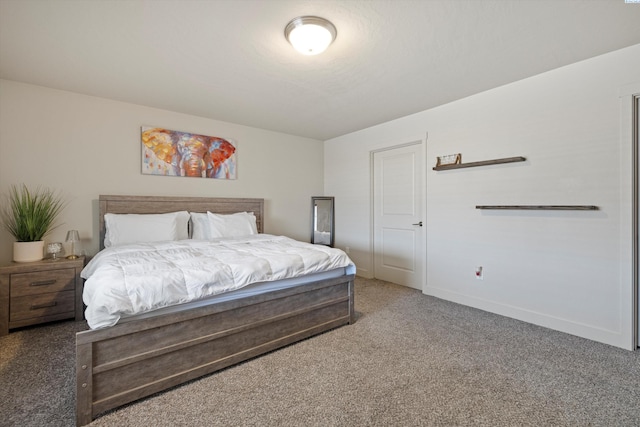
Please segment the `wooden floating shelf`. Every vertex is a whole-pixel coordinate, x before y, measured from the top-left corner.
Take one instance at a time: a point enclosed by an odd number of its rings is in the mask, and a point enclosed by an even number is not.
[[[478,209],[503,210],[584,210],[598,210],[599,208],[593,205],[479,205],[475,207]]]
[[[434,167],[433,166],[433,170],[439,171],[473,167],[493,165],[506,163],[521,162],[525,161],[526,157],[518,156],[517,157],[513,157],[498,159],[465,163],[454,164],[446,165],[442,165]]]

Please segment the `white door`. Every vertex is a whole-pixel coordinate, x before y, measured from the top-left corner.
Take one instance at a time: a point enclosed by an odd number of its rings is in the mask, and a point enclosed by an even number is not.
[[[422,143],[409,145],[373,153],[374,197],[374,274],[376,278],[398,284],[422,290],[423,286],[424,256],[424,223],[422,200],[423,184],[423,168]]]

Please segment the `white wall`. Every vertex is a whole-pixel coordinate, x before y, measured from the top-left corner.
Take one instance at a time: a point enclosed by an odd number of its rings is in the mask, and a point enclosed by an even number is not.
[[[98,250],[97,199],[100,194],[156,195],[177,195],[223,197],[265,197],[265,233],[282,234],[308,242],[310,230],[310,196],[323,195],[323,145],[320,141],[151,108],[4,80],[0,80],[0,193],[5,194],[11,184],[44,185],[62,192],[69,202],[61,218],[62,225],[48,237],[47,241],[62,241],[68,229],[79,229],[85,253],[92,254]],[[210,179],[141,175],[140,125],[148,125],[227,138],[237,142],[238,179],[231,181]],[[13,238],[4,230],[0,230],[0,264],[11,260]]]
[[[426,281],[422,292],[621,347],[631,348],[631,214],[631,144],[621,139],[619,90],[639,80],[640,44],[445,105],[325,142],[325,194],[336,197],[336,246],[348,247],[361,275],[372,277],[371,231],[370,151],[427,137]],[[519,156],[527,157],[527,162],[438,172],[432,170],[438,155],[461,153],[464,162]],[[555,205],[597,205],[600,209],[594,212],[507,211],[501,212],[475,210],[476,205],[534,204]],[[474,278],[474,266],[484,266],[484,281]]]

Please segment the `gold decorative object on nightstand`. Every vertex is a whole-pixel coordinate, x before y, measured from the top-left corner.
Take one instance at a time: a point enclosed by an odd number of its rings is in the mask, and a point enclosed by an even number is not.
[[[10,329],[64,319],[73,318],[80,321],[84,318],[83,313],[82,290],[83,286],[80,274],[85,262],[85,257],[81,256],[74,259],[67,259],[47,260],[25,263],[15,263],[0,267],[0,336],[8,334]]]

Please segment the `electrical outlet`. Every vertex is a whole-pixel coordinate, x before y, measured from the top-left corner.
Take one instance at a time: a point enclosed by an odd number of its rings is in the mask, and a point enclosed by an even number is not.
[[[483,267],[481,266],[477,266],[475,270],[475,276],[477,280],[483,280]]]
[[[350,252],[350,247],[347,246],[345,249],[345,251],[348,255]]]

